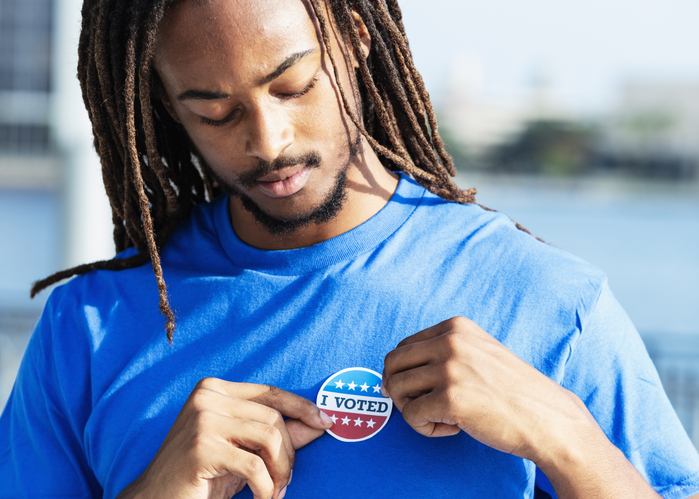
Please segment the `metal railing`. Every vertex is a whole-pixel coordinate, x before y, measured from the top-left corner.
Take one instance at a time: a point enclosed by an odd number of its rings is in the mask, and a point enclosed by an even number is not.
[[[699,334],[684,334],[648,333],[642,335],[649,353],[657,369],[666,392],[681,422],[695,446],[699,449]]]

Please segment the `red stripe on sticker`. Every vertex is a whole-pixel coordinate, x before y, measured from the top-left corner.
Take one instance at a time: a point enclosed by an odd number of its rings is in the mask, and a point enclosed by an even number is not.
[[[337,411],[328,411],[327,414],[336,422],[328,431],[339,437],[349,440],[362,440],[372,435],[382,428],[387,418],[382,416],[355,414]]]

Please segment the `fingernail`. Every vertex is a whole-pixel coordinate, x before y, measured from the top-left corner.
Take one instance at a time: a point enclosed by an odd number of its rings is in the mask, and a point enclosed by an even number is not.
[[[389,397],[389,395],[385,388],[383,384],[382,383],[381,390],[381,394],[385,397]]]
[[[328,424],[333,424],[333,422],[331,418],[326,413],[321,410],[320,413],[320,417],[323,423]]]
[[[278,499],[282,499],[284,498],[287,491],[287,486],[285,486],[280,492],[278,496]]]
[[[289,479],[287,486],[288,486],[289,483],[290,485],[293,475],[293,470],[294,469],[290,470],[290,474]]]

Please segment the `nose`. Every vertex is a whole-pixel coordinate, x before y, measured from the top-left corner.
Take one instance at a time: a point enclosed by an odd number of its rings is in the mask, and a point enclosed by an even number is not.
[[[268,106],[259,108],[252,113],[250,119],[249,134],[246,143],[246,154],[270,162],[278,158],[283,151],[293,142],[294,138],[293,130],[288,116],[284,109],[275,109],[271,106]]]

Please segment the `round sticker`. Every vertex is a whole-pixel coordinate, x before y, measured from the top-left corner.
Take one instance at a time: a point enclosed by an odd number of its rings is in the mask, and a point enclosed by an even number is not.
[[[317,406],[333,419],[334,425],[326,431],[331,435],[339,440],[346,442],[356,442],[368,439],[377,434],[387,423],[392,411],[393,404],[391,399],[381,394],[382,377],[377,373],[365,368],[356,367],[344,369],[330,376],[320,388],[317,398]]]

